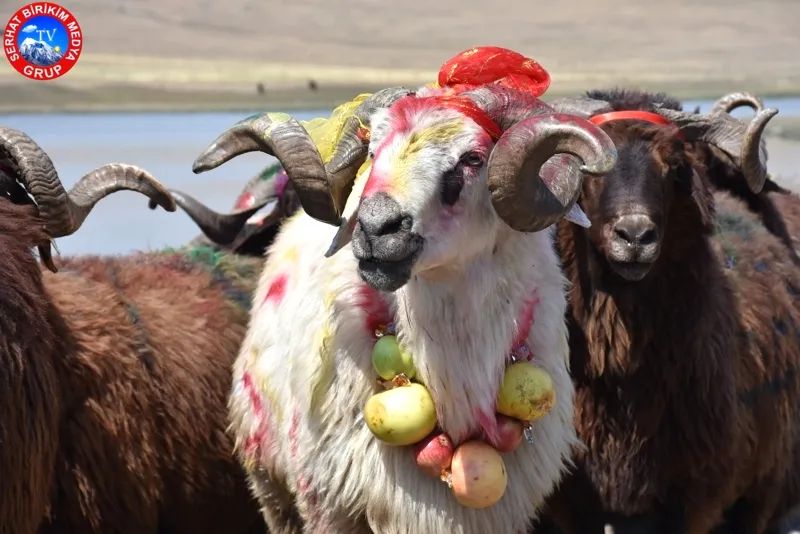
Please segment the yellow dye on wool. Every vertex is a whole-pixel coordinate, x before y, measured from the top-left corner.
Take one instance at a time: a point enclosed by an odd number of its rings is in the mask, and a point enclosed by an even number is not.
[[[261,375],[256,367],[254,370],[254,380],[260,393],[265,397],[268,403],[268,407],[279,424],[283,422],[283,411],[277,395],[266,376]]]
[[[249,474],[254,472],[257,466],[256,458],[254,454],[249,454],[241,453],[241,461],[245,472]]]
[[[298,248],[294,246],[290,246],[280,251],[280,252],[276,257],[276,260],[282,265],[286,263],[296,263],[299,259],[300,254]]]
[[[257,347],[251,347],[246,361],[245,370],[248,370],[254,366],[256,362],[260,352]]]
[[[414,162],[422,149],[433,144],[447,144],[464,132],[464,121],[455,119],[440,124],[436,124],[430,127],[414,131],[404,140],[404,144],[393,155],[391,162],[391,169],[387,186],[389,194],[396,196],[405,196],[408,192],[412,174],[411,170]]]
[[[334,367],[333,362],[334,329],[330,318],[323,323],[322,327],[316,337],[315,343],[320,361],[320,365],[315,368],[310,381],[311,387],[311,399],[310,403],[312,412],[318,410],[324,401],[327,387],[332,381]],[[335,301],[335,294],[330,300]]]
[[[309,121],[302,121],[301,123],[307,131],[318,149],[323,162],[327,163],[333,155],[334,149],[338,143],[341,136],[343,125],[348,118],[352,117],[355,109],[372,94],[364,93],[359,95],[353,100],[346,102],[335,108],[329,118],[316,118]],[[359,121],[360,127],[365,125]]]

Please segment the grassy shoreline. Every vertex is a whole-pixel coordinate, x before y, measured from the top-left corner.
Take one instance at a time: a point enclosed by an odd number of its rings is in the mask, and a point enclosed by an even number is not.
[[[191,90],[151,88],[135,86],[111,86],[90,88],[81,90],[57,88],[31,91],[30,89],[0,84],[0,94],[4,95],[0,107],[0,114],[93,113],[194,112],[252,112],[262,110],[286,111],[329,110],[361,93],[372,92],[383,87],[348,86],[329,88],[321,88],[313,92],[305,88],[271,90],[263,94],[201,89]],[[650,87],[646,84],[629,83],[624,86],[663,91],[683,100],[700,100],[713,99],[736,89],[691,87],[667,90],[662,87]],[[757,94],[763,98],[800,97],[800,87],[789,89],[760,90]],[[547,92],[544,100],[579,94],[580,90],[559,90],[555,89]]]
[[[0,113],[47,113],[52,112],[85,113],[156,112],[249,112],[268,109],[278,111],[319,110],[330,109],[358,94],[396,85],[418,86],[436,79],[436,71],[290,64],[240,64],[234,61],[92,55],[88,53],[66,77],[51,81],[26,80],[7,65],[0,66]],[[544,100],[582,93],[589,88],[606,88],[616,85],[664,92],[684,100],[713,99],[732,91],[752,91],[763,97],[800,97],[800,75],[766,78],[753,74],[733,76],[714,71],[698,72],[697,65],[676,75],[651,69],[635,69],[630,65],[622,65],[613,72],[596,70],[556,71]],[[309,88],[312,79],[316,88]]]

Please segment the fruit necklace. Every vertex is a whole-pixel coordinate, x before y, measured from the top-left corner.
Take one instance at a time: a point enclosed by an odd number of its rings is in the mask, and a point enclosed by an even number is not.
[[[398,342],[394,323],[377,326],[374,333],[377,339],[372,352],[372,364],[385,390],[370,397],[364,406],[364,416],[368,427],[375,437],[386,444],[397,446],[414,445],[414,455],[417,466],[427,475],[440,478],[453,492],[459,503],[472,508],[484,508],[495,504],[504,494],[507,483],[507,474],[501,453],[510,453],[518,447],[524,437],[529,443],[533,443],[532,424],[549,413],[555,403],[555,393],[551,378],[547,372],[532,363],[533,356],[525,344],[518,344],[511,352],[496,402],[498,433],[497,447],[478,439],[471,439],[455,446],[449,436],[437,428],[436,411],[432,396],[424,385],[413,381],[417,375],[412,354]]]

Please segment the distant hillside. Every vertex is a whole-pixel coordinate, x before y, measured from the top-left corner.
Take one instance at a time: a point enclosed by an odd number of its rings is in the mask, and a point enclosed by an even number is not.
[[[427,81],[443,61],[463,49],[482,44],[507,46],[538,60],[553,74],[553,91],[568,92],[616,82],[666,88],[687,87],[691,94],[713,93],[732,87],[777,93],[800,92],[800,35],[795,26],[800,17],[800,2],[793,0],[570,0],[558,2],[539,0],[505,0],[496,3],[472,0],[409,0],[394,2],[382,0],[136,0],[71,0],[63,2],[78,18],[84,32],[84,57],[63,81],[51,82],[56,86],[83,90],[99,84],[135,84],[153,88],[203,89],[252,94],[258,81],[269,87],[305,86],[309,78],[319,79],[321,89],[337,84],[358,86]],[[4,62],[0,70],[0,85],[38,83],[25,81]],[[5,12],[16,8],[3,0]]]

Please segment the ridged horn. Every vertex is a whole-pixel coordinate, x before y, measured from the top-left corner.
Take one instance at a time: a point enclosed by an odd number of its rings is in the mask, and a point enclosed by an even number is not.
[[[549,102],[547,104],[557,112],[581,117],[587,119],[595,115],[612,111],[610,104],[605,101],[582,96],[583,97],[566,97]]]
[[[337,144],[326,166],[327,171],[331,175],[342,173],[354,176],[366,159],[368,150],[369,138],[360,134],[362,127],[369,130],[371,116],[376,110],[389,107],[399,99],[414,93],[414,89],[399,86],[380,90],[373,94],[356,107],[352,115],[344,121]]]
[[[227,245],[232,243],[245,225],[248,219],[269,202],[270,198],[258,200],[249,208],[242,210],[237,210],[229,214],[222,214],[210,208],[193,197],[181,191],[170,189],[169,191],[177,205],[181,207],[198,226],[205,236],[217,245]],[[155,206],[151,202],[149,206],[152,210]]]
[[[297,120],[283,113],[263,113],[244,119],[222,134],[196,159],[193,165],[193,172],[197,174],[213,169],[241,154],[258,151],[274,156],[281,162],[307,214],[316,219],[332,225],[338,225],[347,195],[343,192],[350,189],[353,185],[334,181],[327,174],[318,150],[309,134]]]
[[[112,193],[124,190],[136,191],[148,197],[169,212],[176,211],[176,206],[167,189],[148,172],[138,167],[125,164],[107,164],[84,175],[67,194],[60,180],[51,159],[27,134],[8,127],[0,127],[0,151],[14,169],[20,182],[27,190],[36,202],[40,216],[45,222],[47,234],[54,238],[70,235],[79,228],[98,201]]]
[[[545,229],[564,217],[570,211],[580,194],[584,174],[603,175],[614,169],[617,158],[616,148],[610,138],[598,127],[578,116],[556,113],[550,107],[534,97],[504,88],[488,87],[465,93],[488,112],[504,131],[491,153],[488,163],[488,184],[494,209],[511,228],[524,232],[533,232]],[[564,154],[557,164],[544,165],[551,157]]]
[[[354,182],[357,170],[366,158],[367,142],[359,136],[359,116],[368,126],[371,113],[379,107],[388,105],[413,91],[405,88],[392,88],[375,93],[356,108],[355,115],[346,121],[331,160],[325,165],[316,146],[307,131],[291,116],[279,113],[267,113],[253,116],[243,120],[221,135],[194,161],[193,172],[200,173],[215,168],[241,154],[254,151],[261,151],[276,157],[282,164],[306,213],[317,220],[336,226],[340,223],[341,215]]]
[[[764,130],[771,119],[778,114],[778,109],[768,108],[759,111],[749,123],[745,123],[721,111],[708,115],[702,115],[673,110],[660,107],[655,110],[676,124],[688,141],[702,141],[715,146],[727,154],[742,171],[750,189],[756,193],[761,192],[767,177],[767,152],[762,137]]]
[[[733,110],[744,106],[749,107],[758,113],[765,109],[763,102],[759,97],[747,92],[734,92],[723,96],[714,103],[711,107],[709,113],[711,115],[721,112],[730,114]]]

